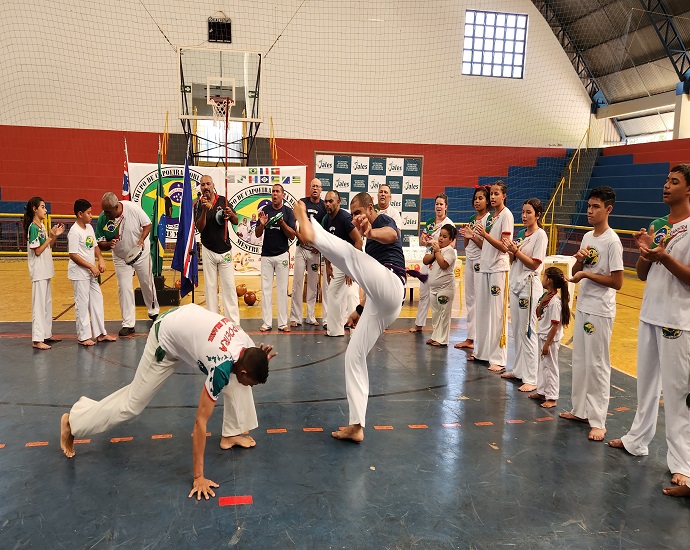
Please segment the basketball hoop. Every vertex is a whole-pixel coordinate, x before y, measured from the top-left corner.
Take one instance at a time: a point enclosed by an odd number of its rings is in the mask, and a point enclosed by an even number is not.
[[[227,118],[229,115],[230,110],[235,103],[233,99],[229,97],[216,96],[208,98],[213,110],[213,120],[216,122],[226,122]]]

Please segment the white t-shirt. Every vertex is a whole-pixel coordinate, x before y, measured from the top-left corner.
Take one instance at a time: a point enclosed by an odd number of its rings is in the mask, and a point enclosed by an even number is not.
[[[206,376],[205,387],[210,398],[215,401],[230,379],[234,363],[239,357],[243,349],[255,346],[254,342],[241,328],[222,316],[212,312],[195,304],[188,304],[161,314],[154,325],[157,334],[160,348],[164,351],[167,357],[181,360],[192,366],[196,365]]]
[[[478,246],[474,241],[470,239],[465,249],[466,260],[469,261],[475,262],[480,260],[482,247]],[[476,214],[472,215],[468,225],[474,231],[476,227],[480,225],[485,229],[487,223],[491,218],[491,213],[487,212],[481,219],[477,219]]]
[[[517,258],[511,266],[509,279],[511,292],[517,295],[524,293],[529,293],[529,287],[527,284],[529,276],[533,274],[539,278],[542,271],[548,243],[548,237],[545,231],[541,228],[537,228],[537,230],[529,236],[525,237],[525,228],[518,233],[516,240],[519,250],[527,256],[540,262],[536,270],[531,270],[522,262]]]
[[[492,273],[505,272],[510,269],[509,253],[504,253],[487,242],[484,243],[481,250],[480,265],[480,272],[485,273]],[[491,219],[487,224],[488,234],[496,240],[501,241],[503,237],[513,238],[514,224],[514,218],[512,212],[505,206],[497,216],[494,212]]]
[[[563,335],[563,328],[561,323],[562,301],[560,296],[557,292],[551,298],[544,309],[537,307],[537,334],[545,340],[551,328],[552,324],[558,324],[558,328],[553,340],[553,342],[560,342]]]
[[[76,254],[91,264],[95,264],[95,252],[96,240],[93,228],[90,224],[85,226],[83,229],[75,222],[70,229],[68,235],[68,252],[71,254]],[[88,268],[80,266],[70,258],[68,264],[68,280],[88,280],[94,277],[92,273]]]
[[[41,280],[50,279],[54,276],[54,268],[52,258],[52,251],[50,246],[46,247],[40,255],[36,255],[35,250],[47,241],[48,236],[44,226],[36,224],[32,222],[27,233],[27,244],[28,264],[30,276],[32,282]]]
[[[384,214],[392,218],[396,224],[397,227],[400,231],[402,228],[402,221],[401,216],[398,210],[390,205],[384,210],[379,210],[379,214]]]
[[[429,278],[427,282],[431,291],[437,290],[451,286],[454,284],[454,269],[457,258],[457,254],[455,249],[450,245],[441,249],[441,253],[444,259],[448,262],[449,266],[446,270],[441,268],[436,260],[429,266]]]
[[[585,249],[589,247],[589,255],[583,263],[583,270],[587,272],[606,276],[610,276],[612,272],[624,270],[623,257],[623,250],[620,237],[610,228],[596,238],[593,231],[586,233],[581,244],[581,248]],[[576,309],[581,312],[608,318],[616,317],[616,290],[599,284],[586,278],[580,281]]]
[[[438,240],[438,236],[440,235],[440,231],[444,225],[449,224],[453,225],[453,222],[446,216],[441,223],[434,223],[434,228],[431,234],[431,239]],[[429,274],[429,266],[425,265],[422,265],[419,271],[424,274]],[[426,230],[428,226],[423,229],[424,233],[428,234]]]
[[[143,228],[151,224],[152,222],[142,208],[130,201],[120,201],[123,208],[122,214],[118,219],[106,221],[106,229],[109,230],[109,225],[119,229],[119,241],[112,250],[113,255],[121,260],[125,260],[129,252],[138,244],[143,232]],[[143,255],[150,254],[150,248],[147,243],[144,243],[144,248]],[[106,240],[106,236],[99,236],[99,241]]]
[[[690,331],[690,287],[682,282],[660,263],[653,263],[650,268],[644,291],[640,314],[640,320],[644,322],[669,329],[686,331]],[[668,231],[666,239],[666,250],[675,260],[684,265],[690,265],[690,217],[673,224]],[[672,338],[676,335],[672,333],[668,337]]]

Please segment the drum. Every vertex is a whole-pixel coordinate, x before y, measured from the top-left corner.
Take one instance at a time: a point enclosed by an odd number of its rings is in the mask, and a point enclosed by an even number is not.
[[[140,258],[144,251],[144,246],[139,246],[137,245],[130,250],[125,258],[125,263],[130,266],[134,264]]]

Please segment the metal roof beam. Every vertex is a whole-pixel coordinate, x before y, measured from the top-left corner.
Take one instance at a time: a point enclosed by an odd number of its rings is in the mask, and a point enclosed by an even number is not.
[[[637,113],[656,110],[671,107],[676,105],[676,91],[672,91],[648,97],[611,104],[598,110],[596,114],[597,119],[621,117]]]
[[[673,21],[673,17],[667,9],[663,0],[638,0],[646,12],[664,48],[676,71],[681,82],[687,81],[690,77],[690,55],[686,49],[682,39]]]

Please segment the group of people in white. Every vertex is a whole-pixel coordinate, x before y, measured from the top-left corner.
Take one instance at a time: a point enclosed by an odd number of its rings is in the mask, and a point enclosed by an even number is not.
[[[615,192],[608,186],[591,190],[587,198],[587,218],[593,229],[584,235],[570,274],[556,267],[543,268],[549,238],[542,227],[543,207],[539,199],[528,199],[522,206],[523,228],[514,237],[514,218],[506,206],[507,186],[498,180],[492,186],[475,188],[473,203],[476,214],[460,228],[466,251],[464,286],[467,312],[467,338],[454,346],[468,351],[468,361],[486,362],[490,371],[520,382],[519,389],[546,408],[556,407],[559,396],[559,349],[564,327],[571,322],[568,283],[580,283],[573,332],[571,411],[559,413],[561,418],[589,424],[588,440],[601,441],[605,438],[611,375],[609,350],[616,309],[616,292],[623,284],[623,249],[620,239],[607,223],[615,202]],[[279,330],[287,331],[303,323],[302,287],[307,276],[306,323],[316,325],[314,306],[321,256],[325,256],[329,335],[338,336],[345,325],[354,328],[345,359],[350,426],[332,433],[335,438],[363,441],[368,387],[366,355],[383,331],[399,316],[407,273],[421,278],[419,309],[412,332],[422,331],[431,305],[433,330],[427,344],[434,347],[447,347],[454,294],[457,228],[447,215],[447,197],[441,193],[435,199],[435,219],[427,224],[419,240],[428,247],[421,274],[405,269],[398,213],[390,209],[390,189],[382,185],[375,204],[368,193],[360,193],[351,200],[349,213],[340,207],[339,193],[330,190],[322,200],[321,182],[312,180],[309,194],[290,208],[285,205],[282,186],[274,185],[271,205],[260,212],[254,234],[262,240],[262,263],[263,318],[262,333],[272,329],[271,286],[276,277]],[[637,456],[646,455],[655,430],[660,396],[663,388],[666,420],[667,459],[674,486],[663,490],[667,495],[690,496],[690,353],[690,236],[690,165],[673,166],[662,191],[671,213],[633,235],[639,251],[636,274],[646,283],[640,316],[638,340],[638,408],[629,434],[608,444]],[[135,377],[148,375],[147,388],[117,392],[109,406],[83,398],[61,421],[61,446],[68,457],[74,456],[73,437],[98,432],[140,413],[178,362],[206,354],[208,365],[198,360],[199,368],[208,376],[196,416],[200,435],[220,392],[226,393],[222,448],[254,446],[254,439],[242,434],[257,425],[250,386],[266,381],[272,347],[255,347],[240,327],[233,280],[226,280],[221,289],[236,301],[221,318],[216,301],[211,312],[190,304],[157,318]],[[27,204],[29,266],[34,287],[34,346],[42,349],[54,340],[44,305],[49,305],[52,263],[42,258],[64,229],[59,225],[44,231],[45,204],[36,197]],[[200,228],[203,246],[219,245],[219,220],[236,217],[207,176],[194,218],[207,222]],[[78,335],[83,345],[89,338],[110,339],[102,325],[97,324],[99,286],[75,282]],[[70,260],[96,278],[105,265],[90,233],[90,204],[75,204],[80,251]],[[217,485],[203,477],[203,445],[194,439],[194,495],[209,497]],[[287,308],[288,245],[293,238],[298,239],[290,321]],[[214,350],[182,350],[174,341],[183,329],[210,343]],[[507,359],[507,316],[510,309],[515,358],[509,367]],[[351,308],[342,288],[357,284],[363,297]],[[216,272],[232,277],[232,263],[220,251],[217,260],[231,267]],[[91,238],[94,261],[78,261]],[[92,317],[91,334],[84,322],[88,311]],[[118,220],[119,206],[105,218]]]

